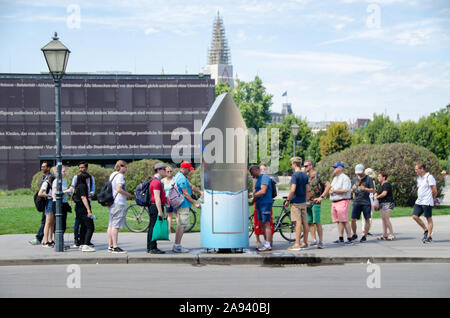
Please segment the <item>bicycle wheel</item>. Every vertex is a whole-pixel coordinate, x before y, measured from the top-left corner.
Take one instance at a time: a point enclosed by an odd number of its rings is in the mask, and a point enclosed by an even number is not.
[[[147,207],[143,207],[136,205],[132,205],[127,208],[126,213],[126,219],[125,223],[128,229],[133,232],[143,232],[147,230],[149,226],[150,220],[148,211]]]
[[[250,217],[249,215],[249,237],[251,237],[254,232],[254,215],[253,213]]]
[[[190,209],[190,223],[189,227],[185,227],[184,232],[184,233],[189,232],[193,229],[196,224],[196,216],[197,212],[191,208]],[[171,232],[174,233],[176,232],[177,224],[177,218],[176,220],[177,214],[176,216],[175,212],[171,223]]]
[[[295,226],[296,228],[296,222],[291,222],[290,214],[285,214],[281,219],[279,226],[279,231],[282,237],[286,240],[290,242],[294,242],[295,240],[296,231]]]

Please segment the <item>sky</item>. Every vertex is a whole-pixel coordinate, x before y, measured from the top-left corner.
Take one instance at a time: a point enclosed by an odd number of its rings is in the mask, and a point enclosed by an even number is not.
[[[372,118],[374,113],[387,115],[395,121],[398,113],[401,120],[417,120],[450,104],[450,0],[320,0],[277,0],[145,0],[24,0],[10,1],[0,0],[0,73],[36,73],[48,71],[40,49],[50,41],[56,30],[61,40],[71,51],[67,72],[124,71],[140,74],[168,74],[200,73],[207,62],[207,54],[211,41],[213,23],[218,11],[223,19],[235,75],[241,80],[250,81],[258,74],[269,94],[273,95],[272,111],[281,112],[283,102],[290,102],[294,113],[310,121],[353,121],[357,118]]]

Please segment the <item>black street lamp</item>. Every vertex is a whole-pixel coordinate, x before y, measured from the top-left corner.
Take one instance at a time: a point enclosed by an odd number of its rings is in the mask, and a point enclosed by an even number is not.
[[[64,252],[64,245],[62,223],[62,211],[61,207],[62,197],[62,155],[61,132],[61,107],[60,102],[61,80],[65,72],[70,52],[70,50],[59,41],[56,32],[55,32],[54,36],[50,42],[41,49],[44,55],[49,71],[53,78],[55,85],[55,96],[56,118],[56,149],[57,171],[57,181],[56,204],[56,219],[55,242],[55,248],[57,252]]]

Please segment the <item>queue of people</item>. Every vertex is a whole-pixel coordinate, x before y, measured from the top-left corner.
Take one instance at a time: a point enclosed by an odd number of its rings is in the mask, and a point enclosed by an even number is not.
[[[287,249],[293,251],[300,250],[315,246],[320,249],[324,248],[323,229],[321,223],[321,201],[329,196],[331,203],[331,216],[338,229],[338,239],[332,243],[351,245],[358,239],[357,230],[357,223],[362,213],[364,219],[361,242],[366,242],[370,232],[371,220],[374,210],[379,211],[382,223],[382,234],[376,239],[390,241],[395,240],[395,235],[390,217],[395,205],[392,187],[385,172],[379,172],[377,178],[379,185],[377,189],[373,170],[360,164],[355,167],[355,176],[352,181],[344,172],[345,166],[339,161],[332,166],[334,176],[330,183],[315,168],[312,160],[306,160],[304,164],[302,158],[295,157],[291,159],[292,174],[289,193],[284,203],[284,207],[290,207],[291,222],[295,222],[295,243]],[[203,194],[202,190],[192,185],[187,177],[194,168],[186,160],[180,164],[180,171],[172,177],[172,167],[160,162],[154,166],[154,174],[149,183],[149,192],[150,198],[148,208],[150,220],[147,236],[147,253],[156,254],[165,254],[157,245],[157,241],[152,240],[154,227],[158,218],[169,218],[169,232],[175,215],[177,224],[172,252],[177,253],[185,253],[189,251],[181,245],[184,229],[190,226],[190,218],[189,211],[192,205],[199,209],[201,205],[194,200],[193,191]],[[88,173],[88,163],[83,161],[78,164],[79,174],[73,177],[70,188],[66,180],[66,167],[62,166],[62,198],[63,232],[66,228],[67,213],[72,212],[68,197],[71,193],[75,206],[74,248],[79,248],[83,252],[96,252],[95,246],[91,242],[95,229],[93,213],[91,207],[91,199],[95,192],[95,178]],[[253,194],[249,195],[250,205],[254,204],[255,224],[258,251],[263,252],[271,251],[273,247],[273,210],[275,182],[269,177],[266,164],[251,166],[249,171],[254,180],[253,187]],[[128,169],[126,161],[120,160],[115,164],[114,171],[109,177],[112,188],[113,201],[109,208],[109,220],[107,234],[109,251],[113,253],[126,253],[118,244],[118,232],[125,226],[127,203],[133,196],[126,190],[125,175]],[[413,211],[413,219],[424,231],[422,242],[431,243],[433,230],[432,209],[437,201],[436,181],[423,164],[418,162],[415,167],[417,178],[418,196]],[[56,194],[57,190],[56,167],[52,168],[49,162],[42,162],[41,169],[43,175],[38,195],[47,200],[38,232],[30,244],[46,247],[54,247],[53,235],[55,228]],[[183,201],[176,209],[172,207],[169,197],[170,189],[175,186],[183,196]],[[350,223],[349,214],[351,198],[353,202]],[[419,218],[423,213],[427,221],[427,225]],[[259,235],[264,236],[264,242],[260,241]],[[310,236],[313,242],[307,241]],[[344,241],[344,231],[347,237]]]
[[[311,160],[307,160],[302,168],[302,158],[295,157],[290,159],[293,171],[289,193],[284,203],[284,207],[290,207],[291,222],[295,222],[295,243],[287,249],[294,251],[316,246],[320,249],[324,248],[323,241],[323,230],[321,224],[321,202],[328,195],[331,201],[331,214],[332,222],[337,224],[338,232],[338,239],[332,242],[336,244],[353,245],[358,238],[357,229],[357,221],[363,216],[361,244],[366,242],[370,234],[371,222],[374,211],[379,211],[382,223],[382,233],[376,240],[392,241],[396,239],[390,217],[395,205],[392,186],[388,180],[388,175],[382,171],[377,174],[370,168],[365,169],[362,164],[355,165],[355,176],[352,181],[344,172],[345,166],[340,161],[332,165],[333,177],[331,183],[323,178],[314,168],[314,164]],[[417,177],[418,198],[414,206],[413,218],[424,231],[422,242],[427,243],[433,242],[431,235],[433,230],[432,209],[437,202],[437,192],[435,179],[426,169],[424,164],[418,162],[415,166]],[[263,247],[257,250],[262,251],[270,251],[272,247],[268,240],[272,239],[273,232],[270,231],[271,214],[273,202],[268,199],[266,194],[271,191],[271,183],[267,181],[268,177],[257,165],[250,168],[250,173],[255,180],[254,193],[251,203],[255,202],[255,216],[262,225],[265,242]],[[349,222],[350,203],[353,198],[351,221]],[[427,221],[427,225],[419,218],[423,213]],[[312,237],[312,243],[308,244],[308,236]],[[379,186],[374,181],[376,175]],[[346,240],[344,240],[344,231],[346,235]],[[257,236],[257,245],[260,242]],[[263,186],[256,187],[259,184]]]

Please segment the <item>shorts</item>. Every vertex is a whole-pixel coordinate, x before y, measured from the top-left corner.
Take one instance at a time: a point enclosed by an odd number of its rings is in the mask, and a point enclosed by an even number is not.
[[[364,205],[356,204],[354,203],[353,205],[351,217],[352,219],[356,219],[359,220],[361,216],[361,211],[363,214],[365,220],[366,218],[366,220],[371,218],[371,212],[372,208],[371,205]]]
[[[254,230],[255,235],[262,235],[264,234],[260,226],[260,223],[258,219],[258,214],[257,216],[258,211],[256,205],[256,201],[254,204]],[[272,214],[271,212],[270,227],[271,225],[272,234],[274,234],[274,227]]]
[[[166,205],[166,213],[173,213],[177,214],[177,212],[176,208],[175,208],[170,205]]]
[[[270,203],[266,203],[258,204],[258,202],[256,206],[257,212],[257,219],[261,222],[270,222],[271,220],[272,204]]]
[[[380,204],[380,210],[383,211],[393,210],[395,206],[394,202],[385,202]]]
[[[307,212],[307,204],[305,203],[292,203],[291,206],[291,219],[292,223],[293,221],[301,223],[304,221],[307,221],[306,210]]]
[[[55,214],[52,207],[53,201],[53,199],[51,198],[49,199],[47,199],[45,208],[44,213],[47,214]]]
[[[334,222],[348,222],[348,217],[350,202],[350,200],[342,200],[338,201],[332,202],[332,206],[331,210],[332,220]]]
[[[109,207],[109,224],[108,226],[112,228],[117,228],[121,229],[124,227],[126,218],[126,205],[122,205],[114,204],[113,205]]]
[[[190,208],[188,207],[184,208],[178,208],[177,212],[178,214],[177,226],[189,227],[190,225]]]
[[[432,206],[426,205],[419,205],[415,204],[414,206],[413,215],[419,216],[420,217],[423,213],[426,218],[431,218],[432,216]]]
[[[307,209],[307,213],[308,223],[311,224],[316,223],[320,223],[321,205],[317,204],[313,204],[312,206],[308,206]]]

